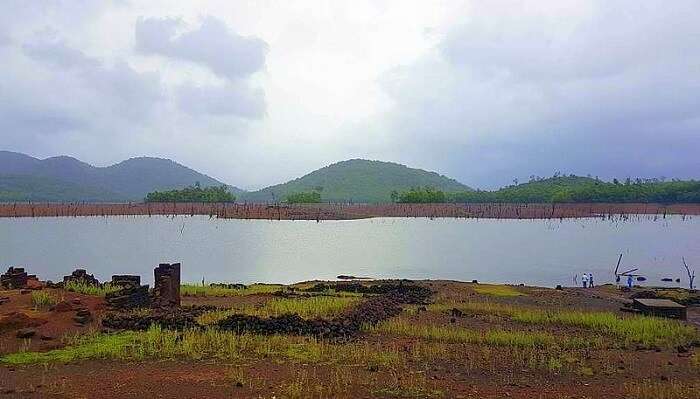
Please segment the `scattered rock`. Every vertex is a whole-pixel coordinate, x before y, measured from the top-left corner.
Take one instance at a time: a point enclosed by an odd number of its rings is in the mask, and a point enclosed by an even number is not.
[[[20,292],[21,295],[23,295],[29,294],[33,291],[29,289],[21,289]]]
[[[19,338],[30,338],[34,336],[36,334],[37,330],[33,328],[22,328],[16,332],[16,337]]]
[[[463,312],[460,310],[456,308],[452,308],[454,309],[451,309],[450,313],[452,317],[463,317]]]
[[[248,287],[246,285],[238,283],[212,283],[208,285],[211,287],[218,288],[233,289],[240,290],[245,289]]]
[[[8,297],[0,297],[0,305],[4,304],[5,303],[10,301],[10,298]]]

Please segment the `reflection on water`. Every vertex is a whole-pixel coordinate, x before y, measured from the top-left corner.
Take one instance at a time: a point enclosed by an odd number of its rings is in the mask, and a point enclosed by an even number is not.
[[[310,279],[331,279],[340,274],[393,278],[473,280],[552,286],[558,284],[571,285],[573,275],[591,271],[598,283],[613,282],[612,272],[619,253],[624,253],[623,270],[638,267],[648,278],[647,284],[661,285],[661,277],[682,278],[682,286],[688,283],[681,261],[683,255],[690,265],[700,270],[700,220],[693,218],[642,219],[625,222],[585,219],[557,221],[532,220],[416,219],[388,218],[347,221],[300,221],[222,220],[200,216],[158,217],[119,217],[39,218],[0,219],[0,268],[18,264],[44,279],[57,279],[81,265],[103,281],[113,274],[139,273],[151,282],[153,267],[161,262],[182,262],[184,281],[197,281],[268,282],[293,282]]]

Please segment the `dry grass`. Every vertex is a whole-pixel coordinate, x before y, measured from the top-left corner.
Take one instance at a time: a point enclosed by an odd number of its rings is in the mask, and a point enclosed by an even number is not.
[[[500,285],[482,284],[478,284],[473,287],[474,291],[480,294],[501,297],[510,297],[523,296],[527,294],[519,291],[513,287],[508,285]]]
[[[688,385],[675,381],[660,382],[646,380],[640,383],[625,383],[625,392],[630,398],[639,399],[695,399],[700,398],[700,387]]]

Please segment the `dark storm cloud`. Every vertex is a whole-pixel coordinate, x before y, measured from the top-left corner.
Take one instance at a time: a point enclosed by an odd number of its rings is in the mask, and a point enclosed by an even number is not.
[[[199,28],[178,34],[178,29],[184,25],[180,20],[169,18],[141,18],[137,21],[135,30],[136,48],[143,53],[160,55],[204,65],[217,75],[230,79],[244,78],[264,68],[268,46],[264,41],[255,37],[244,37],[230,30],[224,22],[214,17],[206,17]]]
[[[612,177],[637,176],[700,177],[700,67],[700,9],[694,1],[667,2],[648,1],[644,2],[595,2],[588,13],[571,19],[518,7],[516,2],[477,3],[468,22],[449,32],[440,45],[436,56],[394,71],[385,78],[384,85],[398,104],[390,123],[394,131],[401,131],[402,142],[415,143],[404,152],[424,165],[427,159],[441,159],[441,168],[467,183],[491,187],[533,174],[550,176],[555,170]]]
[[[0,82],[0,128],[5,146],[34,153],[54,153],[51,146],[68,138],[80,142],[126,134],[135,126],[144,125],[149,121],[156,106],[163,98],[159,75],[152,73],[139,73],[123,61],[117,60],[109,64],[90,56],[61,40],[54,34],[43,33],[38,36],[0,49],[0,57],[5,60],[0,66],[0,73],[4,77]]]

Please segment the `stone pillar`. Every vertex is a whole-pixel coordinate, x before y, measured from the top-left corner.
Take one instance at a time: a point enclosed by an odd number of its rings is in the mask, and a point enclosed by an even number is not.
[[[154,301],[158,306],[167,307],[180,306],[180,263],[171,264],[163,263],[154,269]]]

